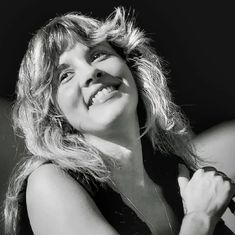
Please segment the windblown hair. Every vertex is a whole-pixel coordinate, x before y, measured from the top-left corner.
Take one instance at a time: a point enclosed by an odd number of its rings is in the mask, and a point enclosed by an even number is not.
[[[187,124],[178,106],[173,103],[166,82],[166,78],[159,58],[149,44],[149,40],[141,30],[134,26],[134,20],[126,17],[124,8],[117,8],[106,20],[102,21],[76,13],[70,13],[53,19],[44,27],[37,32],[30,42],[20,68],[17,89],[17,99],[14,107],[13,118],[16,130],[20,130],[23,135],[30,156],[25,159],[15,171],[10,183],[5,202],[5,216],[6,232],[11,235],[17,233],[17,226],[20,215],[20,203],[22,199],[27,178],[37,167],[48,161],[57,164],[61,169],[79,172],[89,179],[91,178],[99,182],[108,182],[111,167],[114,163],[113,159],[104,158],[100,152],[92,146],[88,144],[82,134],[72,128],[57,107],[53,95],[56,91],[56,70],[60,55],[65,51],[73,47],[78,41],[89,46],[95,45],[103,41],[108,41],[121,55],[127,62],[132,72],[136,82],[140,98],[143,105],[146,119],[142,131],[142,136],[148,134],[153,146],[163,152],[175,154],[182,157],[189,165],[195,168],[197,161],[190,143],[190,132]]]

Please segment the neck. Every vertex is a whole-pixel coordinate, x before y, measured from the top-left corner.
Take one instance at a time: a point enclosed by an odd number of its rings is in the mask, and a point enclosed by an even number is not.
[[[144,185],[145,181],[146,175],[143,164],[143,160],[142,147],[140,137],[138,120],[137,118],[133,121],[125,122],[125,126],[122,128],[115,128],[112,133],[107,136],[101,136],[87,135],[86,138],[92,145],[101,151],[104,155],[109,157],[115,160],[119,167],[115,167],[111,169],[112,175],[112,180],[118,185],[122,185],[124,186],[129,183],[139,185]]]

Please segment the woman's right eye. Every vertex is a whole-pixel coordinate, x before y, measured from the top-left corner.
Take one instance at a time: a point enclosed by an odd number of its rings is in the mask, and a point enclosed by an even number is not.
[[[65,71],[67,72],[63,72],[60,76],[60,82],[64,83],[70,80],[73,76],[73,72],[69,71]]]

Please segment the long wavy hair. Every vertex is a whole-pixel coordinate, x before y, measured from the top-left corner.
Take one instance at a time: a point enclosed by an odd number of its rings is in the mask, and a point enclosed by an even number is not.
[[[173,103],[167,85],[160,58],[156,54],[150,45],[150,40],[146,37],[144,32],[135,26],[133,17],[126,16],[125,9],[118,7],[104,22],[76,12],[70,13],[54,18],[44,27],[39,30],[30,41],[27,51],[22,61],[19,73],[19,79],[17,85],[17,98],[14,106],[13,117],[16,131],[20,131],[25,141],[30,156],[23,159],[18,165],[11,178],[5,201],[5,225],[7,234],[16,234],[20,213],[20,203],[23,199],[28,176],[38,167],[44,163],[49,161],[54,163],[64,170],[71,170],[83,174],[87,180],[92,178],[98,182],[108,182],[111,168],[114,163],[113,159],[104,158],[98,150],[86,142],[82,134],[72,128],[56,106],[53,97],[56,87],[56,69],[60,55],[65,51],[73,47],[78,41],[89,46],[97,44],[103,41],[108,41],[128,63],[136,82],[141,103],[144,109],[145,119],[141,130],[142,136],[147,135],[150,139],[153,146],[163,152],[175,154],[183,158],[193,168],[197,168],[197,159],[192,148],[190,140],[190,129],[178,106]]]

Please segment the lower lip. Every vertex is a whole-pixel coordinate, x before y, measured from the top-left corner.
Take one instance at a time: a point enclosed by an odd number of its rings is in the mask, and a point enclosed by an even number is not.
[[[103,99],[99,101],[98,102],[93,104],[94,105],[91,105],[89,109],[95,106],[102,104],[106,102],[115,96],[116,96],[116,95],[118,92],[118,90],[114,90],[112,91],[104,96],[103,95]]]

